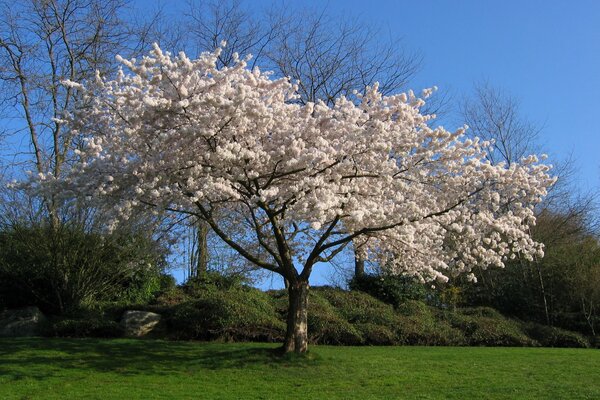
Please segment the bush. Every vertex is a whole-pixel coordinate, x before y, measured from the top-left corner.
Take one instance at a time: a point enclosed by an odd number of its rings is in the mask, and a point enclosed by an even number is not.
[[[410,345],[439,345],[443,346],[454,345],[464,345],[466,340],[462,332],[449,324],[445,319],[439,318],[436,314],[436,310],[420,301],[411,300],[401,304],[398,308],[398,313],[402,316],[398,331],[399,338],[401,344]]]
[[[461,332],[452,328],[446,321],[437,319],[429,306],[422,302],[414,300],[406,301],[395,310],[392,306],[381,301],[365,293],[354,291],[349,292],[341,290],[326,288],[321,288],[314,291],[330,302],[336,312],[346,320],[358,333],[362,338],[362,344],[395,344],[418,345],[456,345],[465,343]]]
[[[488,346],[523,346],[540,345],[558,347],[589,347],[587,340],[579,334],[538,324],[522,324],[504,317],[497,311],[488,307],[463,308],[456,311],[435,309],[421,301],[409,300],[395,308],[361,292],[351,292],[330,288],[313,288],[309,294],[308,328],[310,342],[314,344],[345,345],[465,345]],[[136,305],[135,309],[157,312],[164,315],[169,337],[180,339],[221,340],[228,341],[282,341],[285,335],[288,295],[286,289],[265,293],[257,289],[240,286],[224,290],[210,284],[196,287],[193,297],[181,288],[171,286],[154,304]],[[117,337],[122,335],[122,328],[115,322],[125,310],[133,308],[129,302],[96,303],[94,308],[82,308],[70,314],[68,319],[61,319],[49,325],[48,335],[66,337]]]
[[[47,332],[48,336],[60,337],[79,338],[91,337],[102,338],[115,338],[123,336],[123,329],[120,324],[114,321],[102,319],[62,319],[51,324]]]
[[[393,344],[397,342],[397,331],[400,320],[393,307],[365,293],[358,291],[347,291],[330,288],[316,288],[313,292],[319,297],[328,302],[332,309],[344,323],[345,342],[339,344]]]
[[[398,324],[398,317],[391,305],[387,304],[365,293],[354,291],[346,291],[338,289],[326,288],[320,288],[313,290],[320,296],[326,299],[339,313],[345,320],[352,324],[359,323],[368,323],[393,327]]]
[[[590,344],[586,338],[575,332],[536,323],[527,323],[522,326],[529,336],[534,339],[540,344],[545,347],[561,347],[584,348],[589,348]]]
[[[350,290],[364,292],[386,303],[396,307],[409,300],[419,300],[424,301],[427,297],[427,291],[424,285],[416,281],[412,278],[404,276],[381,275],[364,275],[353,278],[349,283]]]
[[[483,317],[497,319],[506,319],[500,312],[493,308],[489,307],[469,307],[467,308],[461,308],[459,312],[463,315],[478,317]]]
[[[198,291],[194,300],[175,306],[167,318],[167,322],[170,327],[175,338],[188,339],[239,341],[277,341],[282,340],[285,330],[285,324],[280,320],[268,295],[256,289],[245,288],[219,291],[213,290]]]
[[[159,291],[162,292],[168,291],[177,288],[177,283],[175,277],[171,275],[166,273],[162,273],[159,277]]]
[[[173,306],[187,302],[192,299],[186,292],[183,288],[176,286],[165,290],[158,294],[154,301],[157,305],[166,306]]]
[[[446,312],[445,315],[452,327],[460,329],[463,333],[466,340],[466,344],[473,346],[530,346],[536,344],[522,330],[520,325],[516,322],[505,318],[494,310],[486,307],[461,310],[454,312]]]
[[[398,340],[397,335],[394,330],[389,327],[381,325],[370,323],[359,323],[355,325],[356,329],[360,334],[363,338],[364,344],[371,345],[393,345],[398,344]]]
[[[193,297],[198,292],[206,290],[227,290],[244,287],[248,282],[247,278],[242,275],[236,274],[224,274],[214,271],[207,271],[197,276],[191,277],[187,280],[183,286],[184,291]]]
[[[309,299],[308,325],[309,339],[312,343],[319,344],[344,345],[357,345],[362,343],[363,339],[361,335],[353,325],[343,318],[333,305],[318,291],[311,291]]]
[[[396,344],[419,345],[464,345],[464,338],[459,330],[452,328],[445,320],[437,320],[430,307],[420,301],[410,301],[401,305],[398,312],[391,306],[365,293],[323,287],[310,290],[308,321],[310,338],[313,343],[345,345],[391,345]],[[284,291],[270,292],[284,318],[287,307],[287,293]]]
[[[62,315],[95,302],[121,300],[140,302],[148,301],[160,287],[159,273],[163,266],[162,254],[154,241],[142,235],[115,233],[111,235],[103,235],[86,232],[78,227],[68,226],[57,227],[17,225],[3,228],[0,232],[0,303],[9,309],[36,304],[45,313]]]
[[[434,318],[434,314],[432,312],[430,307],[422,301],[411,300],[403,303],[397,308],[397,312],[402,315],[407,316],[416,316],[422,319],[426,319],[428,322]]]

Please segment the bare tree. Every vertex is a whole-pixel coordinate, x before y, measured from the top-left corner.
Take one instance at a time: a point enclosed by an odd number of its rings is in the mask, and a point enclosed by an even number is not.
[[[486,82],[475,84],[472,96],[466,98],[462,103],[460,109],[460,119],[469,126],[467,133],[473,137],[492,142],[492,151],[488,153],[488,159],[494,164],[504,162],[508,168],[511,164],[520,162],[523,157],[544,152],[539,139],[544,126],[530,121],[524,116],[519,103],[514,97]],[[578,218],[589,213],[593,206],[596,197],[594,193],[581,194],[574,186],[573,182],[576,171],[575,160],[571,157],[564,159],[553,159],[553,173],[557,180],[547,196],[537,209],[538,214],[548,210],[559,211],[560,214]]]
[[[289,22],[285,15],[266,10],[256,13],[252,13],[246,8],[241,0],[211,1],[207,2],[192,0],[189,4],[187,15],[188,19],[187,24],[188,37],[182,45],[191,53],[199,53],[203,51],[211,51],[222,46],[223,42],[226,42],[217,60],[218,67],[229,66],[235,64],[236,54],[243,57],[252,54],[251,67],[258,65],[264,68],[265,55],[277,37],[285,34],[285,29]]]
[[[78,96],[76,87],[63,85],[64,81],[82,82],[94,78],[96,72],[107,73],[115,70],[115,56],[118,52],[129,54],[144,47],[143,32],[147,27],[134,28],[121,17],[127,5],[127,0],[25,0],[18,2],[2,0],[0,4],[0,83],[2,90],[0,95],[1,115],[14,150],[12,157],[13,175],[22,173],[22,169],[31,169],[33,173],[60,177],[73,157],[72,149],[77,145],[77,138],[64,122],[65,115],[72,111]],[[52,226],[57,226],[60,218],[58,207],[54,197],[39,199]]]
[[[393,38],[383,39],[382,31],[357,19],[338,20],[322,12],[303,11],[285,35],[278,35],[267,55],[280,74],[298,81],[301,102],[315,102],[319,100],[332,104],[338,96],[354,97],[355,92],[362,93],[366,87],[378,82],[383,93],[388,94],[405,87],[408,81],[417,71],[421,61],[420,55],[405,52],[399,40]]]
[[[538,140],[541,128],[524,118],[520,115],[519,104],[515,98],[492,86],[486,82],[475,84],[472,97],[468,98],[462,103],[460,111],[461,118],[469,127],[470,134],[486,141],[493,141],[492,150],[488,155],[489,160],[493,163],[505,162],[509,165],[528,155],[533,154],[540,150]]]

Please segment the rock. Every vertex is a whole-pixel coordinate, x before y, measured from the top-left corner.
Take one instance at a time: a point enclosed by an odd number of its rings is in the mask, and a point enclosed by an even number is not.
[[[47,320],[38,307],[32,306],[20,309],[7,310],[0,314],[0,337],[13,337],[36,336],[40,330],[40,326]]]
[[[139,337],[147,335],[149,333],[157,326],[161,319],[161,315],[155,313],[143,311],[129,310],[124,313],[121,320],[121,324],[124,329],[126,336],[133,337]]]

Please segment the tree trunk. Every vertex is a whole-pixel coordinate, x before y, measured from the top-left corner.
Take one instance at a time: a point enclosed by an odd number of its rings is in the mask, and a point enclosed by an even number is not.
[[[209,227],[208,223],[202,220],[198,220],[197,225],[197,253],[196,276],[200,276],[205,274],[208,269],[208,246],[207,239],[209,231]]]
[[[547,325],[550,326],[552,325],[551,322],[548,305],[544,282],[542,272],[539,264],[536,258],[534,261],[536,266],[540,285],[542,298],[544,307],[544,311]]]
[[[361,251],[360,252],[359,246],[356,241],[353,241],[353,251],[355,264],[354,273],[354,278],[360,278],[364,276],[365,274],[365,258]]]
[[[359,278],[365,275],[365,262],[362,256],[358,254],[355,251],[354,259],[355,257],[355,269],[354,276],[355,278]]]
[[[307,352],[308,344],[307,315],[308,307],[308,298],[309,286],[307,281],[298,281],[290,284],[288,288],[289,300],[287,323],[287,331],[283,349],[285,353],[295,352],[299,354]]]

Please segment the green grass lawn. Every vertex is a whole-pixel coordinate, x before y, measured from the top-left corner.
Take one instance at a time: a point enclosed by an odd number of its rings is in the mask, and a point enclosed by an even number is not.
[[[528,348],[418,347],[347,347],[313,346],[309,357],[301,359],[279,358],[273,350],[277,346],[266,344],[231,344],[143,340],[49,339],[0,339],[0,399],[334,399],[596,399],[600,399],[600,350]]]

